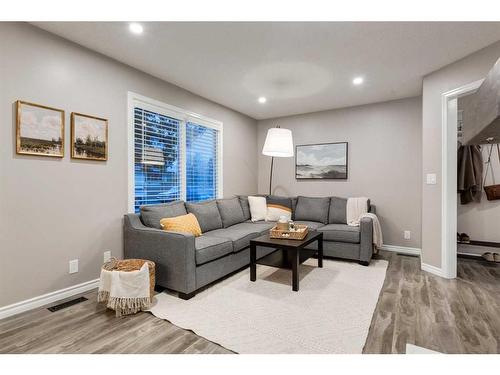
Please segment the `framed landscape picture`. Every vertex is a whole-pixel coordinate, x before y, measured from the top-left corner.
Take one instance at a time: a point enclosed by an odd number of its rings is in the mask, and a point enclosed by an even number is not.
[[[106,161],[108,156],[108,121],[105,119],[73,112],[71,115],[71,157],[77,159]]]
[[[341,142],[339,143],[331,143],[308,145],[296,145],[296,179],[347,179],[348,169],[348,142]]]
[[[19,154],[55,157],[64,158],[64,111],[50,107],[22,101],[16,101],[17,110],[16,127],[16,153]]]

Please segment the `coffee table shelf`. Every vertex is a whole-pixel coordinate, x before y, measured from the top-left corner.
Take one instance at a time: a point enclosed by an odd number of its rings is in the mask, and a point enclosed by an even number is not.
[[[303,240],[281,239],[270,238],[269,234],[258,237],[250,241],[250,281],[256,281],[256,270],[257,264],[265,265],[280,268],[292,269],[292,291],[299,291],[299,265],[309,258],[317,253],[318,257],[318,267],[322,269],[323,263],[323,233],[311,231]],[[276,248],[276,251],[262,258],[257,261],[256,256],[256,247],[259,246]],[[304,247],[316,241],[318,242],[318,250],[306,249]]]

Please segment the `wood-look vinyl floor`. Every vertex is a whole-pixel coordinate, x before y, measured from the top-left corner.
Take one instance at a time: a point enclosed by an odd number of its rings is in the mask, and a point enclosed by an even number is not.
[[[458,277],[454,280],[445,280],[420,270],[420,261],[418,257],[401,256],[394,253],[383,252],[377,257],[389,260],[389,266],[386,277],[372,321],[363,353],[405,353],[406,342],[445,353],[500,353],[500,266],[476,260],[458,259]],[[148,313],[140,313],[129,317],[115,318],[114,312],[106,310],[104,306],[96,304],[96,290],[83,295],[89,300],[53,313],[44,308],[38,309],[5,319],[0,321],[0,353],[208,353],[219,354],[232,352],[193,333],[175,326]]]
[[[405,353],[406,342],[443,353],[500,353],[500,265],[482,260],[459,258],[457,264],[457,278],[452,280],[444,279],[420,270],[420,259],[416,257],[403,256],[393,253],[381,252],[380,257],[390,260],[385,281],[372,320],[363,353]]]

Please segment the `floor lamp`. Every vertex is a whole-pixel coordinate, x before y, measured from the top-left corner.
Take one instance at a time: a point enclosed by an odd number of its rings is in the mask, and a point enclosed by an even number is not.
[[[287,129],[280,128],[279,125],[276,127],[268,130],[264,146],[262,151],[262,155],[271,156],[270,180],[269,183],[269,194],[272,194],[272,179],[273,171],[274,157],[294,157],[293,141],[292,134],[291,130]]]

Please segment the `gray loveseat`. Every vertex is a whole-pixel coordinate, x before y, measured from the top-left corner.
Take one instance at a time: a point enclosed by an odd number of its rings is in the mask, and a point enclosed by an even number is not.
[[[179,292],[179,298],[188,299],[194,296],[198,290],[250,264],[249,243],[251,239],[266,233],[275,224],[271,222],[251,222],[247,196],[241,196],[232,198],[193,203],[177,201],[166,204],[143,206],[140,214],[127,214],[124,218],[124,258],[140,258],[152,260],[156,263],[156,285]],[[372,237],[372,219],[363,217],[359,228],[346,225],[346,199],[335,197],[316,198],[299,196],[291,198],[292,218],[296,223],[307,224],[310,229],[323,232],[324,255],[358,261],[362,265],[368,266],[373,254]],[[203,233],[199,238],[190,234],[165,231],[160,228],[160,219],[166,217],[174,217],[192,212],[197,218]],[[257,259],[272,253],[274,249],[257,247]],[[375,207],[369,204],[369,212],[375,212]],[[310,247],[315,250],[316,243]]]

